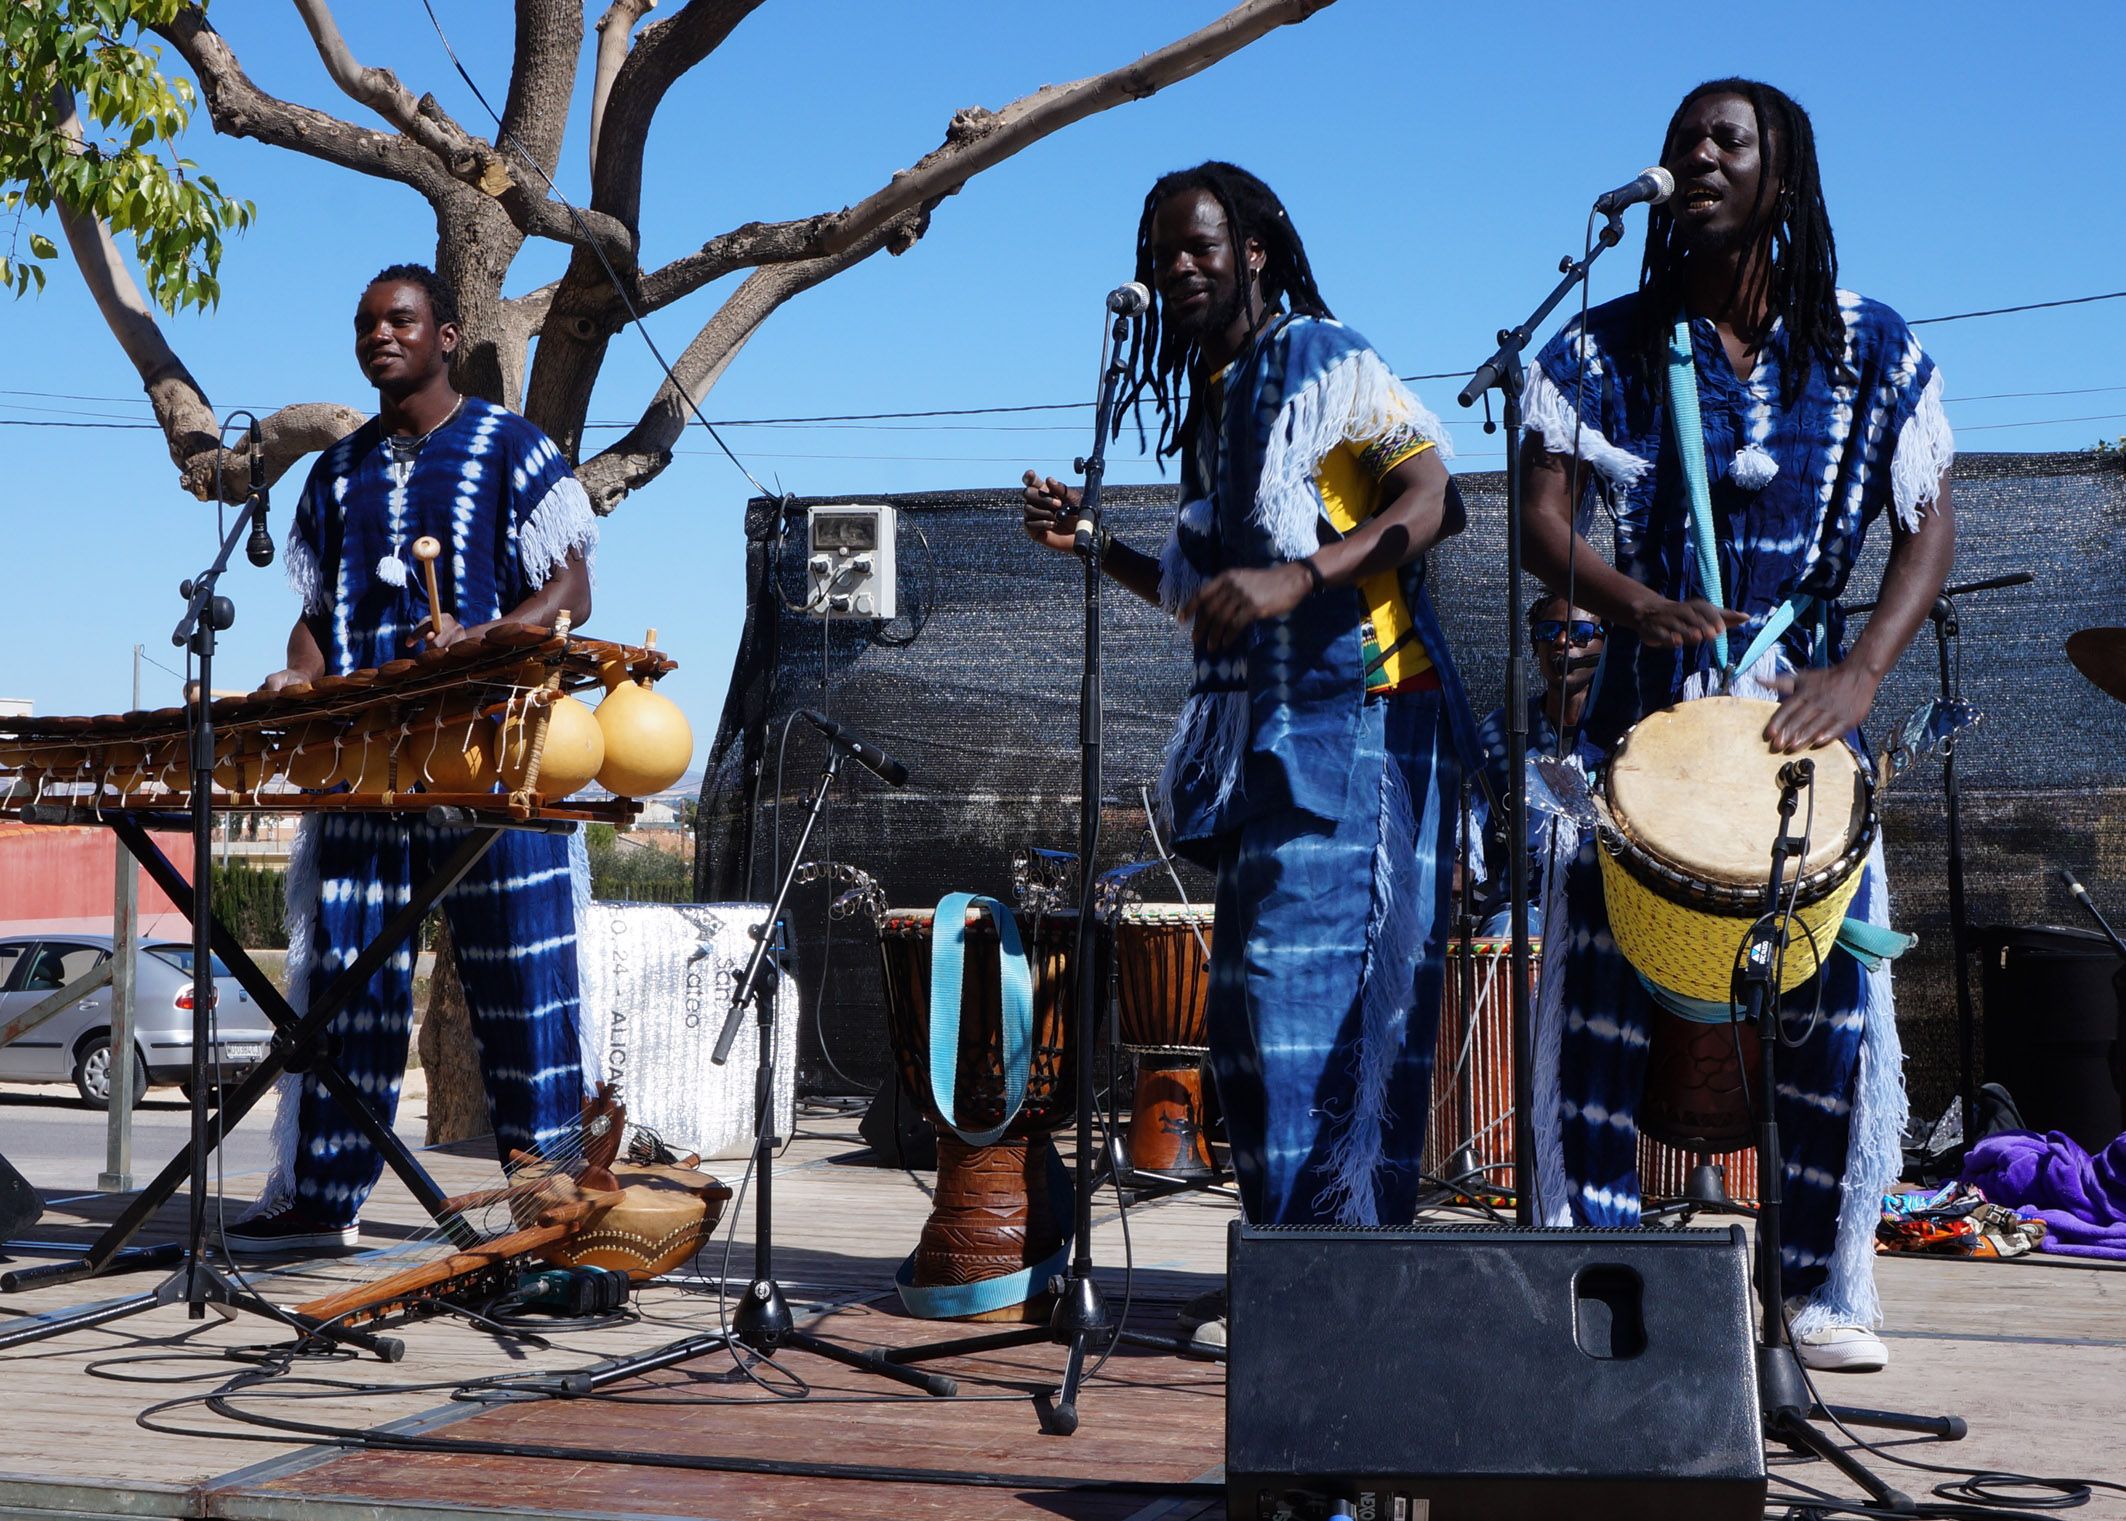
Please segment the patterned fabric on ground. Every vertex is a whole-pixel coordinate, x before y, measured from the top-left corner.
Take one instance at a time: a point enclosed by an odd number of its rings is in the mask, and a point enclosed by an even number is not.
[[[1814,363],[1793,406],[1783,400],[1782,375],[1803,362],[1776,324],[1748,381],[1737,377],[1711,322],[1691,322],[1721,589],[1700,586],[1688,538],[1689,499],[1659,371],[1648,377],[1636,350],[1640,296],[1628,295],[1567,324],[1528,371],[1529,426],[1553,453],[1577,453],[1591,467],[1578,521],[1584,533],[1599,507],[1613,516],[1618,569],[1675,600],[1715,594],[1750,620],[1729,638],[1738,651],[1791,596],[1832,600],[1842,593],[1870,526],[1887,510],[1907,529],[1918,526],[1954,453],[1936,369],[1900,317],[1881,304],[1841,291],[1850,380],[1836,380]],[[1887,971],[1870,976],[1842,954],[1826,966],[1822,1025],[1804,1050],[1781,1052],[1780,1120],[1790,1185],[1784,1266],[1789,1296],[1818,1290],[1803,1323],[1874,1324],[1880,1313],[1872,1282],[1872,1231],[1880,1196],[1896,1178],[1905,1107]],[[1559,1113],[1539,1119],[1562,1156],[1568,1198],[1543,1200],[1545,1212],[1605,1225],[1638,1219],[1634,1118],[1645,1067],[1646,996],[1612,940],[1591,841],[1567,870],[1563,902],[1549,903],[1541,1009],[1554,1010],[1561,1053]],[[1674,651],[1642,648],[1630,628],[1611,629],[1589,714],[1587,737],[1605,752],[1635,721],[1717,685],[1710,645]],[[1827,621],[1798,618],[1756,671],[1741,673],[1736,691],[1760,695],[1771,675],[1843,658],[1842,625],[1834,609]],[[1888,906],[1878,851],[1853,913],[1887,927]],[[1815,1006],[1814,982],[1786,996],[1789,1012]]]
[[[2092,1156],[2067,1134],[2019,1131],[1983,1138],[1967,1154],[1963,1177],[1995,1204],[2034,1211],[2050,1229],[2042,1248],[2049,1253],[2126,1261],[2126,1133]]]
[[[505,1160],[512,1149],[541,1150],[573,1129],[584,1094],[577,1033],[576,920],[568,840],[557,836],[506,831],[441,903],[450,925],[494,1124],[498,1155]],[[462,841],[463,833],[363,815],[323,813],[304,822],[316,832],[317,900],[305,1004],[361,952],[410,896],[412,885]],[[328,1028],[338,1044],[337,1066],[367,1097],[377,1116],[389,1125],[396,1113],[411,1023],[412,950],[401,947]],[[381,1173],[382,1158],[319,1080],[304,1077],[292,1185],[303,1210],[328,1224],[351,1222]]]
[[[2043,1242],[2048,1230],[2045,1221],[1987,1201],[1981,1191],[1969,1183],[1955,1182],[1932,1191],[1885,1194],[1876,1240],[1879,1251],[1984,1258],[2010,1258],[2026,1254]]]
[[[1460,776],[1437,693],[1419,692],[1367,702],[1351,766],[1369,803],[1330,824],[1293,808],[1255,817],[1221,839],[1210,999],[1211,1060],[1226,1117],[1246,1217],[1262,1223],[1398,1223],[1414,1214],[1442,987],[1443,930],[1449,905],[1454,819],[1439,800],[1453,797]]]

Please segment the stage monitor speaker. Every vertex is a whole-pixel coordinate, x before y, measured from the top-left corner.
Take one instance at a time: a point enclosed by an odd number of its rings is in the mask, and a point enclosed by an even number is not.
[[[1507,1226],[1257,1227],[1235,1223],[1230,1244],[1226,1462],[1229,1517],[1236,1521],[1304,1521],[1346,1515],[1385,1521],[1760,1521],[1767,1489],[1755,1379],[1748,1250],[1742,1228],[1649,1231],[1519,1229]]]
[[[1989,926],[1976,931],[1983,1012],[1984,1076],[2006,1089],[2029,1130],[2065,1132],[2092,1154],[2101,1150],[2126,1127],[2126,1106],[2122,1106],[2121,1056],[2126,1053],[2126,1011],[2117,987],[2123,964],[2107,939],[2086,929],[2035,926]]]

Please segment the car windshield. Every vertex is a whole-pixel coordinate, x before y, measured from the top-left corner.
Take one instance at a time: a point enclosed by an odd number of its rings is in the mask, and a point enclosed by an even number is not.
[[[179,944],[163,944],[145,947],[146,952],[189,976],[193,968],[193,950],[191,946]],[[231,974],[218,957],[210,957],[211,976],[217,978],[227,977]]]

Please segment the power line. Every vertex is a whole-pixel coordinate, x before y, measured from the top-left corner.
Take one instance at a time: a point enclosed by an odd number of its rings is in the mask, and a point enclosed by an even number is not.
[[[715,420],[699,419],[711,427],[756,427],[870,423],[945,418],[1017,415],[1044,412],[1087,411],[1095,404],[1087,400],[1057,403],[910,410],[856,414],[832,414]],[[2126,290],[2022,304],[1909,320],[1910,327],[2125,299]],[[2126,389],[2110,386],[2056,390],[2032,390],[1948,398],[1951,405],[1980,401],[2099,394]],[[145,405],[147,398],[53,392],[0,387],[0,396]],[[0,426],[89,427],[96,423],[63,421],[44,424],[26,419],[0,419]],[[1401,376],[1405,383],[1462,378],[1462,370]],[[633,421],[594,421],[583,424],[586,429],[625,430],[638,425]],[[104,426],[140,429],[160,427],[157,423],[112,421]],[[77,410],[45,408],[14,402],[5,404],[21,411],[62,412]],[[2039,425],[2038,423],[1965,425],[1990,428]],[[1450,425],[1473,425],[1474,419],[1450,420]],[[81,413],[83,417],[102,419],[111,414]],[[2069,418],[2045,421],[2106,420]]]
[[[2107,293],[2046,301],[1918,319],[1909,320],[1907,326],[1925,325],[2099,302],[2126,298],[2126,290]]]

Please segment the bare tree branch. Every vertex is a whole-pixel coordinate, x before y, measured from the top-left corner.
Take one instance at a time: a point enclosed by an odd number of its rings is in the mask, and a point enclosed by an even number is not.
[[[639,226],[643,154],[652,120],[670,86],[716,49],[762,0],[688,0],[673,16],[644,28],[615,74],[600,120],[593,158],[593,206],[631,226]]]
[[[595,171],[603,116],[615,77],[628,55],[630,38],[635,24],[656,5],[657,0],[612,0],[607,9],[596,24],[598,34],[590,119],[590,164]]]
[[[575,213],[519,180],[506,155],[453,120],[430,93],[416,99],[389,68],[365,67],[355,58],[338,29],[327,0],[293,0],[330,75],[348,97],[374,110],[450,177],[495,199],[522,233],[578,247],[595,239],[619,269],[634,266],[634,238],[627,228],[594,212]],[[551,135],[558,153],[558,128],[542,127],[541,136]],[[553,51],[550,42],[539,51],[549,62]],[[564,121],[567,89],[559,91]]]
[[[361,128],[334,116],[269,95],[249,78],[226,43],[197,6],[189,6],[156,32],[175,47],[199,80],[215,131],[225,135],[250,138],[318,158],[351,170],[409,185],[433,202],[450,184],[432,159],[404,136]]]
[[[69,210],[62,201],[56,208],[69,249],[102,316],[140,378],[185,489],[203,501],[212,497],[217,465],[222,475],[224,501],[242,501],[248,483],[249,445],[228,451],[219,447],[219,422],[205,393],[166,340],[151,309],[125,265],[106,225],[98,218]],[[261,421],[261,439],[268,481],[277,480],[296,460],[341,438],[364,421],[362,414],[336,404],[316,403],[282,408]],[[53,94],[52,111],[55,127],[79,149],[83,134],[73,93],[61,89]]]
[[[751,223],[710,240],[699,250],[643,277],[642,307],[657,309],[737,269],[790,260],[809,260],[830,255],[868,238],[873,230],[915,207],[932,204],[958,190],[969,179],[1063,127],[1124,102],[1146,98],[1170,84],[1190,77],[1280,26],[1301,22],[1334,0],[1246,0],[1213,23],[1126,66],[1066,85],[1047,86],[994,112],[974,106],[955,114],[942,144],[858,204],[835,212],[779,223]]]
[[[784,301],[864,260],[883,247],[898,251],[913,246],[927,228],[927,212],[919,209],[877,229],[863,242],[817,259],[784,263],[755,271],[731,295],[671,366],[678,385],[669,380],[660,385],[644,414],[625,436],[578,467],[577,474],[599,514],[609,514],[627,494],[652,480],[670,464],[673,449],[699,405],[756,330]]]
[[[516,28],[510,82],[501,117],[498,141],[512,143],[536,162],[549,180],[558,167],[584,34],[583,0],[516,0]]]

